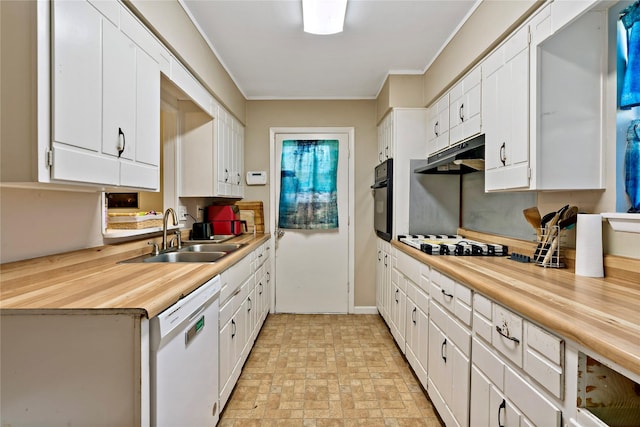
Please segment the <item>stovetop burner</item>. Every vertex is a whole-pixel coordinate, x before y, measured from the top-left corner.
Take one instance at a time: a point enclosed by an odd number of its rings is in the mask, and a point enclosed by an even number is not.
[[[419,250],[430,255],[445,255],[468,256],[504,256],[508,255],[508,246],[504,245],[479,242],[467,239],[459,235],[427,234],[429,235],[398,235],[400,241]]]

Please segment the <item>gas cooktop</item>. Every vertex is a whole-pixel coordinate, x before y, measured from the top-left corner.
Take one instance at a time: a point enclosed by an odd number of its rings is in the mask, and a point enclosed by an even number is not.
[[[429,235],[398,235],[399,241],[415,248],[429,255],[445,255],[468,256],[508,256],[508,246],[499,244],[484,243],[466,239],[459,235],[427,234]]]

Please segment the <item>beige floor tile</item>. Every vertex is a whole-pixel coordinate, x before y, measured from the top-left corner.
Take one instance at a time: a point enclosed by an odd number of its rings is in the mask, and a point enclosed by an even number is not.
[[[349,427],[362,426],[373,427],[442,426],[430,401],[396,345],[382,319],[376,315],[300,315],[281,314],[269,316],[244,367],[240,378],[221,416],[219,427],[287,426],[304,427]]]

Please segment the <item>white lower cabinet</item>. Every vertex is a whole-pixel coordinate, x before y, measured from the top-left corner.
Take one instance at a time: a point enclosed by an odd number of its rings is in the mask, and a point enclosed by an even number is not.
[[[478,294],[474,294],[473,302],[474,306],[473,325],[474,335],[472,348],[471,409],[470,419],[472,425],[511,426],[531,425],[540,426],[560,426],[562,421],[563,369],[564,344],[561,339],[552,335],[516,314]],[[495,406],[494,395],[502,396],[499,405]],[[487,401],[487,393],[492,397]],[[560,399],[554,403],[555,397]]]
[[[389,324],[391,320],[390,307],[392,299],[391,274],[391,248],[389,243],[381,239],[377,239],[377,247],[376,280],[376,297],[377,307],[384,320]]]
[[[447,426],[468,426],[469,404],[468,398],[460,398],[469,395],[469,374],[471,353],[470,348],[471,333],[469,329],[432,299],[429,308],[429,330],[428,363],[429,381],[428,386],[429,394],[434,405]]]
[[[429,297],[421,288],[408,280],[407,287],[406,312],[405,355],[408,361],[424,388],[427,389],[428,379],[428,334],[429,330],[428,313]]]
[[[270,241],[268,241],[221,274],[222,285],[220,298],[221,302],[219,321],[219,384],[220,396],[219,400],[220,412],[224,408],[236,383],[240,376],[243,367],[253,347],[254,342],[269,311],[270,278]]]
[[[563,413],[572,409],[571,396],[565,389],[565,341],[518,314],[472,290],[463,284],[380,240],[378,245],[376,299],[378,308],[398,345],[421,383],[446,426],[551,427],[562,425]]]

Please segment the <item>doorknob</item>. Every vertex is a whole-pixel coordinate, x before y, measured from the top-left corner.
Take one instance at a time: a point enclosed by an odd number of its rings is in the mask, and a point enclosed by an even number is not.
[[[283,237],[285,233],[284,230],[280,229],[277,229],[276,232],[276,238],[279,239]]]

